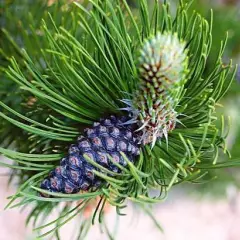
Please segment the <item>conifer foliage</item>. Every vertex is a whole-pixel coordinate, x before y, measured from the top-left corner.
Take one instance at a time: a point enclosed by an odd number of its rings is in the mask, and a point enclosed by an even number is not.
[[[63,201],[66,205],[62,210],[58,219],[36,229],[43,231],[45,227],[54,226],[52,230],[47,232],[43,236],[56,231],[65,223],[82,212],[92,198],[99,196],[100,200],[93,215],[93,222],[98,212],[100,223],[104,218],[104,206],[107,202],[116,207],[119,215],[127,199],[143,204],[156,203],[163,200],[173,185],[185,182],[199,183],[209,169],[240,165],[238,161],[217,162],[220,149],[226,154],[225,143],[226,134],[223,119],[221,129],[217,128],[215,110],[216,104],[227,91],[235,74],[231,64],[223,65],[221,59],[226,43],[226,38],[221,44],[218,57],[208,74],[204,72],[212,41],[212,17],[209,23],[198,14],[189,12],[189,4],[181,1],[174,17],[170,14],[168,1],[162,4],[155,0],[154,8],[150,10],[146,0],[139,0],[135,11],[131,11],[126,1],[88,0],[82,4],[74,3],[69,7],[45,16],[41,26],[37,28],[30,48],[17,49],[22,58],[11,57],[8,69],[4,70],[4,76],[14,84],[23,100],[27,99],[24,110],[20,110],[2,99],[0,103],[0,118],[21,130],[19,138],[15,142],[16,149],[0,148],[0,153],[15,161],[13,165],[6,163],[0,164],[14,169],[17,174],[22,176],[19,189],[10,199],[9,206],[35,205],[27,220],[34,219],[35,224],[39,218],[49,216],[59,203]],[[34,56],[30,50],[34,44],[40,48]],[[155,196],[149,194],[150,189],[159,189],[159,194]]]

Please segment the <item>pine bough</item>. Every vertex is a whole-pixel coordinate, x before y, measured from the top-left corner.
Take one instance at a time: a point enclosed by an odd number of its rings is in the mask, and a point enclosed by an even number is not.
[[[1,101],[0,117],[29,135],[22,134],[16,143],[17,151],[1,148],[0,153],[16,161],[13,165],[2,163],[2,165],[15,169],[15,173],[21,175],[19,190],[11,199],[8,206],[18,206],[35,203],[35,207],[29,216],[37,221],[39,217],[51,214],[57,203],[66,203],[58,219],[37,229],[41,230],[56,224],[54,228],[41,236],[56,231],[66,222],[82,212],[90,200],[100,196],[100,200],[93,215],[93,222],[98,212],[100,222],[104,214],[104,204],[109,203],[115,207],[120,215],[126,199],[142,204],[161,202],[173,185],[185,182],[201,182],[209,169],[226,167],[239,165],[239,161],[218,162],[218,155],[221,148],[226,154],[224,120],[220,130],[215,113],[216,104],[227,91],[236,71],[230,65],[223,65],[221,60],[226,40],[221,43],[219,55],[210,71],[206,71],[207,58],[211,48],[212,17],[209,23],[196,13],[189,14],[189,5],[181,1],[174,17],[169,13],[169,3],[160,4],[157,0],[150,11],[145,0],[138,0],[138,10],[131,11],[125,0],[89,1],[84,4],[76,3],[71,6],[71,21],[67,21],[65,14],[59,24],[51,15],[42,23],[35,40],[41,37],[41,51],[33,57],[28,50],[18,49],[23,60],[12,59],[6,74],[19,88],[20,94],[34,100],[31,106],[26,104],[27,113],[18,112]],[[153,189],[159,189],[159,195],[153,197],[149,193]],[[75,202],[77,206],[70,207]],[[21,201],[13,205],[16,200]]]

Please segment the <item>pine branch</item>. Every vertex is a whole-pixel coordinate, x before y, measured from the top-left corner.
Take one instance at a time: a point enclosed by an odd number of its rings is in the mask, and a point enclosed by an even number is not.
[[[21,137],[16,142],[16,151],[0,148],[2,154],[14,160],[14,165],[3,163],[1,165],[15,169],[25,177],[21,179],[19,189],[15,195],[11,197],[9,207],[18,199],[17,206],[33,203],[35,207],[29,217],[28,222],[32,217],[36,223],[40,216],[50,215],[52,210],[61,202],[65,203],[65,207],[57,220],[36,229],[41,230],[53,224],[52,230],[41,235],[43,237],[55,231],[83,211],[88,201],[98,196],[102,199],[97,206],[93,218],[99,213],[100,218],[106,201],[115,207],[120,215],[126,199],[141,203],[156,203],[165,199],[168,192],[174,185],[184,182],[202,182],[209,169],[234,166],[239,166],[239,160],[230,160],[226,162],[218,162],[219,151],[225,150],[225,132],[216,126],[215,106],[228,90],[236,71],[230,63],[224,66],[221,59],[226,43],[226,38],[222,43],[216,60],[211,71],[206,72],[206,65],[212,43],[212,15],[209,23],[197,13],[190,13],[188,4],[181,0],[175,17],[171,16],[168,3],[160,5],[157,0],[151,13],[145,0],[139,0],[139,8],[136,14],[131,11],[124,0],[121,5],[118,0],[110,1],[90,1],[88,7],[78,3],[71,6],[71,18],[67,18],[70,10],[56,15],[54,11],[49,16],[45,16],[41,26],[33,26],[32,33],[36,42],[26,44],[25,50],[16,47],[21,60],[15,55],[10,59],[11,63],[6,73],[7,78],[12,80],[18,88],[20,96],[34,97],[34,102],[31,111],[18,109],[10,102],[0,101],[0,118],[21,130]],[[178,114],[176,128],[168,133],[168,139],[159,139],[153,148],[147,145],[141,147],[140,155],[133,163],[125,153],[120,153],[127,166],[121,166],[108,155],[108,160],[111,165],[120,169],[122,173],[117,173],[92,160],[89,156],[83,155],[85,163],[94,167],[93,172],[103,182],[98,189],[92,189],[85,193],[68,194],[45,190],[38,186],[48,174],[49,170],[60,164],[56,161],[66,154],[69,147],[83,131],[88,126],[101,117],[112,115],[128,115],[120,110],[125,107],[123,99],[131,99],[139,86],[139,71],[137,63],[138,54],[141,50],[145,39],[149,40],[158,33],[174,34],[185,43],[189,60],[187,72],[180,89],[176,95],[177,105],[174,109]],[[149,191],[153,188],[159,190],[159,195],[151,198]],[[74,202],[81,201],[81,206],[68,208],[68,202]],[[35,47],[41,44],[41,50]],[[56,4],[55,11],[60,8]],[[32,39],[27,35],[26,40]],[[20,143],[24,141],[24,148]]]

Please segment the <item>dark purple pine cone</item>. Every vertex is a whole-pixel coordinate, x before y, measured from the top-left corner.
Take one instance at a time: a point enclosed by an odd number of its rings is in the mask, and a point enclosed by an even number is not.
[[[97,188],[103,181],[97,176],[93,172],[94,169],[100,171],[94,166],[89,163],[83,156],[85,154],[94,161],[100,165],[114,172],[119,173],[122,171],[108,159],[108,153],[114,161],[125,167],[127,163],[121,155],[120,152],[124,152],[128,159],[133,162],[135,158],[140,152],[138,139],[132,125],[122,123],[126,123],[129,119],[125,117],[118,118],[112,115],[109,119],[101,119],[100,122],[95,122],[92,128],[85,129],[84,136],[79,136],[77,143],[70,146],[68,156],[63,158],[60,163],[60,165],[50,172],[49,176],[41,183],[41,188],[53,192],[58,192],[70,194],[79,192],[81,190],[87,191],[92,188]]]

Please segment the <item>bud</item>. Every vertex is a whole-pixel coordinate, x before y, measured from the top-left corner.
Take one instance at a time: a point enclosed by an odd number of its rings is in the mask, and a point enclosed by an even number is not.
[[[137,108],[137,117],[139,128],[142,132],[141,143],[146,144],[151,143],[153,147],[158,137],[162,139],[163,135],[167,140],[168,132],[174,129],[177,121],[177,113],[175,109],[179,101],[179,94],[186,80],[187,66],[188,62],[187,53],[184,42],[178,39],[177,34],[165,33],[159,33],[153,38],[146,41],[140,53],[139,65],[139,86],[134,96],[132,103],[132,108],[136,110]]]

